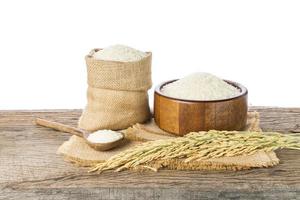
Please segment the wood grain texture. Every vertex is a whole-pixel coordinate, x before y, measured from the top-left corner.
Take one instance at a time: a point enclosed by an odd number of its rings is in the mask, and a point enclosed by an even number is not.
[[[175,81],[174,80],[165,82],[156,87],[154,95],[154,118],[157,125],[162,129],[173,134],[181,136],[194,131],[223,130],[241,130],[245,127],[247,119],[247,112],[248,108],[247,99],[247,89],[238,83],[227,81],[230,84],[240,89],[241,92],[239,96],[233,98],[221,100],[205,101],[182,100],[165,96],[161,91],[164,86]]]
[[[283,150],[277,151],[281,164],[275,167],[235,172],[184,171],[163,170],[158,173],[151,172],[139,173],[126,171],[118,173],[106,172],[102,174],[89,174],[85,168],[78,168],[63,161],[61,157],[55,154],[58,147],[61,143],[69,138],[68,134],[62,134],[47,128],[36,126],[32,123],[35,117],[40,117],[70,125],[75,127],[81,110],[50,110],[48,111],[0,111],[0,199],[173,199],[240,199],[300,199],[300,152],[293,150]],[[267,108],[255,107],[250,109],[261,112],[261,122],[263,130],[274,130],[283,132],[292,131],[300,125],[300,108]]]

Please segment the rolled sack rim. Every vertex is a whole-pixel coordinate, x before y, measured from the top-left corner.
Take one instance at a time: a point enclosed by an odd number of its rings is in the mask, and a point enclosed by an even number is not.
[[[91,50],[89,54],[85,56],[85,59],[88,60],[92,60],[93,62],[97,62],[106,63],[107,61],[107,64],[115,63],[118,64],[122,64],[127,63],[125,64],[134,63],[138,63],[143,61],[149,58],[150,56],[152,60],[152,52],[146,51],[148,52],[144,52],[148,54],[147,56],[139,60],[135,61],[119,61],[107,60],[95,59],[92,57],[95,52],[102,50],[102,48],[95,48]]]
[[[90,87],[105,89],[123,91],[135,91],[140,92],[149,90],[152,86],[152,78],[151,76],[152,72],[151,68],[152,62],[152,52],[145,52],[149,55],[137,61],[123,62],[119,61],[97,60],[92,57],[93,53],[101,49],[94,49],[84,58],[86,59],[87,73],[87,82]],[[113,77],[114,73],[119,78]],[[113,79],[109,79],[110,76]]]

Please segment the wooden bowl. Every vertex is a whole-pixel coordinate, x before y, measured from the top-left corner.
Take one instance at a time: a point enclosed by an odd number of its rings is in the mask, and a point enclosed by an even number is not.
[[[241,84],[226,80],[223,80],[240,90],[240,94],[234,97],[227,99],[205,101],[189,100],[179,99],[166,96],[160,90],[166,85],[177,80],[172,80],[163,83],[157,86],[154,93],[154,118],[157,125],[162,129],[173,134],[181,136],[190,132],[214,130],[241,130],[246,126],[248,108],[247,99],[248,93],[247,89],[243,86]]]

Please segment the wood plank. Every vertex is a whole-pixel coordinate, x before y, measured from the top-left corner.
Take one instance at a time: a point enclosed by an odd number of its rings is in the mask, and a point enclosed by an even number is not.
[[[93,199],[192,199],[213,198],[230,199],[234,198],[253,199],[261,198],[272,199],[300,199],[300,152],[293,150],[281,150],[277,152],[282,164],[275,167],[266,169],[257,169],[235,172],[181,171],[162,170],[158,173],[151,172],[139,173],[125,171],[120,173],[106,172],[100,175],[87,173],[87,169],[75,167],[63,161],[61,157],[55,154],[58,147],[62,142],[68,139],[69,135],[33,125],[32,122],[35,117],[40,117],[54,120],[71,125],[76,125],[81,110],[44,110],[42,111],[0,111],[0,199],[26,199],[41,198],[52,199],[82,199],[86,198]],[[263,130],[273,130],[285,132],[295,129],[300,123],[300,108],[272,108],[252,107],[251,110],[258,110],[261,114],[261,122]]]

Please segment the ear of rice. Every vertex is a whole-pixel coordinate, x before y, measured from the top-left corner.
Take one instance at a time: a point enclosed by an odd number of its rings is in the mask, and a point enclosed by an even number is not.
[[[100,172],[113,169],[120,171],[126,169],[134,168],[138,166],[142,166],[147,168],[147,164],[153,161],[178,158],[185,159],[185,162],[198,161],[212,158],[238,156],[239,155],[249,155],[262,150],[267,152],[282,148],[295,149],[300,150],[300,134],[282,134],[274,132],[256,132],[218,131],[212,130],[207,132],[195,132],[188,134],[185,136],[176,138],[146,142],[142,144],[115,155],[105,162],[96,164],[91,170]]]

